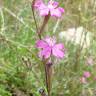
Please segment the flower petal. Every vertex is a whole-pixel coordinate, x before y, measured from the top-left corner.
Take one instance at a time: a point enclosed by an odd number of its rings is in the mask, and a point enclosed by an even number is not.
[[[42,3],[39,7],[38,10],[39,8],[39,12],[41,16],[45,16],[49,14],[49,10],[47,6],[46,5]]]
[[[39,12],[41,16],[45,16],[49,14],[49,9],[47,8],[45,9],[39,9]]]
[[[44,4],[42,0],[36,0],[34,6],[36,8],[37,8],[41,16],[45,16],[48,15],[49,11],[48,7]]]
[[[55,1],[54,0],[52,6],[53,4],[54,8],[58,7],[59,3]]]
[[[49,47],[45,48],[41,51],[41,56],[45,56],[43,57],[46,58],[46,59],[50,57],[51,53],[51,48]]]
[[[52,54],[57,57],[59,58],[63,58],[64,56],[64,52],[63,51],[58,49],[59,48],[53,47],[52,50]]]
[[[61,11],[57,8],[55,9],[51,9],[50,12],[51,16],[54,16],[59,18],[60,16],[61,18]]]
[[[45,40],[49,46],[54,46],[56,42],[56,38],[54,37],[46,37]]]
[[[57,49],[62,50],[64,49],[64,45],[62,43],[58,43],[60,44],[56,44],[54,47]]]
[[[39,48],[44,48],[48,46],[48,44],[42,40],[38,40],[36,43],[36,47]]]
[[[58,8],[61,13],[64,13],[66,11],[62,8],[60,7]]]
[[[51,9],[56,9],[54,8],[58,7],[59,3],[55,1],[51,1],[51,0],[48,2],[48,8]]]
[[[35,6],[35,8],[39,8],[43,3],[43,1],[41,0],[35,0],[34,8]]]

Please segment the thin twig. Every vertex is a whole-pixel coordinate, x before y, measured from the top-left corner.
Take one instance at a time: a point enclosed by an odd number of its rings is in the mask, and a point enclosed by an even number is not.
[[[58,19],[53,29],[53,33],[55,33],[60,23],[60,19]]]
[[[35,17],[34,8],[35,0],[33,0],[32,3],[31,7],[32,9],[33,18],[35,23],[36,28],[36,32],[38,35],[41,40],[41,35],[39,33],[38,29],[38,25]]]

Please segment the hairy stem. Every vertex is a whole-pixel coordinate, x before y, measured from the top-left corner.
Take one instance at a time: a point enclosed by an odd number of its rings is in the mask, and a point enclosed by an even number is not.
[[[32,1],[32,7],[31,5],[32,9],[33,17],[35,23],[36,29],[36,31],[38,35],[39,39],[41,39],[41,35],[39,34],[37,22],[35,17],[34,8],[35,0]]]

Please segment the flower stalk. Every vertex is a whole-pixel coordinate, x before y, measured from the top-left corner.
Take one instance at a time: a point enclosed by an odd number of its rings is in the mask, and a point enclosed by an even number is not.
[[[52,69],[51,65],[49,65],[45,63],[44,64],[45,68],[44,66],[45,70],[45,75],[46,81],[45,79],[46,85],[46,87],[48,92],[48,96],[51,96],[51,79]],[[46,16],[45,17],[42,25],[40,29],[39,30],[41,31],[38,31],[38,27],[35,16],[34,11],[34,7],[33,6],[35,2],[35,0],[33,0],[32,5],[33,19],[34,17],[35,24],[37,31],[38,36],[41,41],[41,34],[43,33],[44,29],[46,26],[50,17],[50,14],[49,14]],[[45,91],[41,92],[40,91],[41,96],[47,96],[45,92]],[[41,60],[44,61],[46,60]],[[43,57],[43,59],[44,59],[44,58]]]
[[[52,82],[51,78],[52,80],[52,64],[45,64],[45,68],[46,76],[46,84],[48,95],[49,96],[51,96],[51,92]]]

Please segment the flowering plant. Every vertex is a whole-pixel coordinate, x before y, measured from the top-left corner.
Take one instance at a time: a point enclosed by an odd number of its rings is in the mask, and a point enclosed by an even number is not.
[[[59,3],[55,1],[51,0],[49,1],[47,5],[46,6],[42,0],[36,0],[34,6],[39,12],[40,15],[43,16],[47,16],[49,14],[52,16],[57,17],[58,17],[58,18],[62,16],[62,13],[64,13],[64,9],[61,7],[59,7]]]
[[[64,14],[64,9],[61,7],[59,7],[59,3],[55,1],[51,0],[49,1],[47,5],[42,1],[44,0],[34,0],[32,4],[32,9],[35,22],[36,23],[36,20],[34,14],[34,9],[38,10],[39,14],[44,17],[44,19],[43,23],[39,29],[38,28],[37,24],[36,24],[37,32],[39,39],[40,40],[37,40],[36,44],[36,48],[41,49],[39,53],[39,57],[43,58],[42,59],[42,61],[45,67],[43,68],[45,68],[44,71],[45,69],[46,86],[48,94],[48,96],[51,96],[51,88],[52,84],[51,83],[52,71],[52,67],[53,63],[51,59],[52,56],[59,58],[63,58],[65,53],[64,50],[64,45],[62,43],[58,43],[57,45],[56,41],[55,36],[51,37],[49,36],[43,37],[42,34],[46,25],[47,24],[49,19],[51,16],[54,17],[60,18],[62,15],[63,12]],[[41,96],[44,96],[46,95],[43,95],[44,91],[43,90],[43,94],[42,92],[40,92]],[[47,59],[47,63],[46,61]]]
[[[47,37],[43,40],[38,40],[36,44],[36,45],[37,48],[41,48],[43,50],[39,52],[39,56],[41,56],[45,58],[48,58],[52,55],[58,58],[63,58],[64,56],[64,47],[62,43],[58,44],[56,44],[56,42],[55,38]]]

